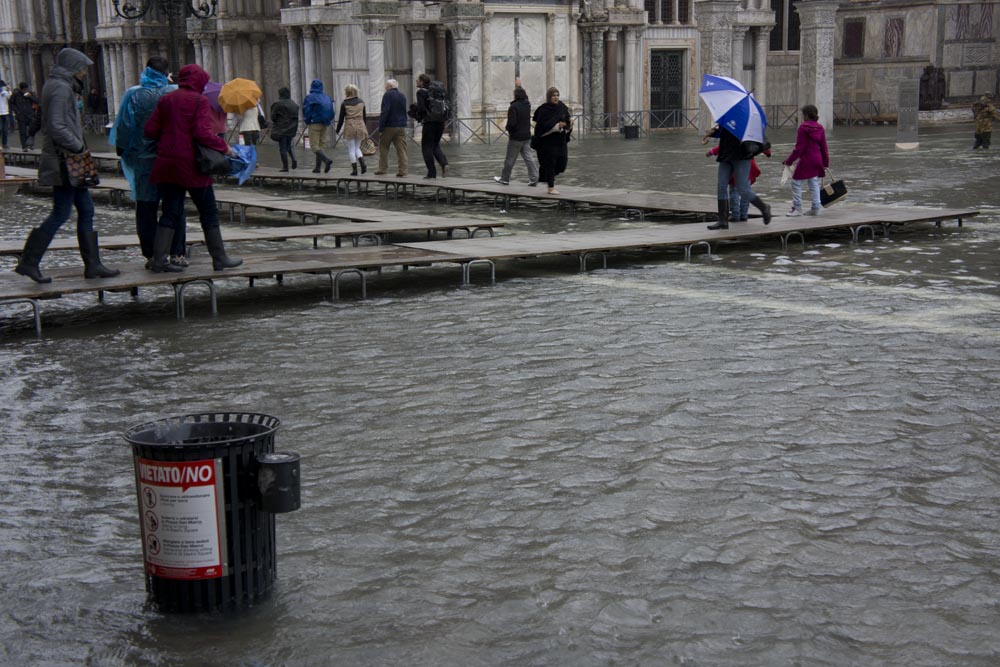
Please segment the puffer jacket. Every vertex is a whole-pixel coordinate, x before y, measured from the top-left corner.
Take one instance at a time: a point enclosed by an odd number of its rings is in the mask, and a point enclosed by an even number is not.
[[[84,54],[72,48],[65,48],[58,53],[50,78],[43,85],[41,103],[42,113],[41,124],[45,134],[38,172],[38,184],[46,186],[70,186],[63,153],[77,154],[86,150],[81,118],[77,107],[76,96],[82,93],[83,85],[75,76],[76,71],[90,66],[94,63]]]
[[[228,152],[229,146],[213,132],[209,101],[201,94],[209,78],[209,74],[198,65],[188,64],[181,69],[178,76],[179,89],[162,97],[144,128],[145,136],[159,141],[157,156],[152,169],[151,178],[152,183],[168,183],[190,188],[205,188],[212,185],[212,177],[201,173],[196,168],[194,142],[221,152]]]
[[[796,143],[791,155],[782,163],[789,166],[798,160],[791,178],[798,180],[804,180],[815,177],[824,177],[825,169],[829,167],[829,157],[824,128],[818,121],[806,120],[800,124],[797,133]]]

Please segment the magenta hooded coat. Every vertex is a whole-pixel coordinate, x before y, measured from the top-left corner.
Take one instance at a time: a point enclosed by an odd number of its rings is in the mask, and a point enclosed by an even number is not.
[[[824,128],[818,121],[806,120],[799,125],[795,147],[783,164],[791,165],[797,161],[792,177],[796,180],[803,180],[815,177],[824,177],[825,169],[829,167],[829,157]]]
[[[154,183],[168,183],[190,188],[204,188],[213,185],[212,177],[201,173],[196,169],[194,141],[220,152],[229,151],[228,144],[213,132],[209,100],[201,94],[210,77],[204,69],[194,64],[188,64],[181,69],[178,76],[178,89],[162,97],[144,127],[145,136],[158,140],[157,153],[150,179]]]

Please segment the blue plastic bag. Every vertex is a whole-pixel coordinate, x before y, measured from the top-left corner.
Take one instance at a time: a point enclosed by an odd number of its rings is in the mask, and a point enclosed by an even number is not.
[[[235,145],[231,148],[237,157],[229,157],[230,165],[230,175],[238,177],[238,184],[243,185],[252,175],[255,169],[257,162],[257,154],[254,145]]]

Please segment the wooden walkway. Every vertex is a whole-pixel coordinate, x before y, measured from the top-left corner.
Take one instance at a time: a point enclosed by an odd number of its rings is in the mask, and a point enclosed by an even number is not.
[[[41,156],[41,149],[25,150],[11,147],[3,150],[5,159],[10,165],[24,165],[37,166]],[[120,158],[113,152],[90,152],[95,161],[99,169],[112,169],[116,170]]]
[[[253,184],[264,184],[270,181],[301,186],[307,183],[318,185],[334,184],[339,196],[348,196],[353,188],[356,193],[370,192],[372,184],[383,189],[383,196],[398,198],[401,194],[416,193],[418,189],[432,192],[438,201],[457,202],[466,200],[466,196],[483,195],[491,199],[495,207],[509,209],[512,203],[521,200],[535,200],[573,208],[580,205],[625,209],[627,213],[643,220],[648,213],[682,213],[706,216],[717,214],[717,201],[713,196],[639,190],[599,188],[558,185],[559,195],[548,195],[546,187],[515,183],[505,186],[494,181],[459,177],[427,179],[417,175],[398,177],[392,175],[376,176],[371,170],[365,175],[354,176],[337,173],[336,167],[328,173],[313,174],[309,171],[283,172],[272,168],[258,167],[253,174]]]
[[[607,254],[618,251],[655,250],[682,247],[688,260],[696,247],[711,253],[712,244],[768,237],[779,238],[784,249],[791,238],[804,239],[807,232],[848,228],[856,241],[860,232],[869,229],[873,238],[879,228],[887,237],[893,225],[926,222],[962,221],[979,213],[972,209],[937,209],[910,207],[849,206],[843,203],[818,217],[776,218],[768,227],[756,222],[731,224],[728,230],[710,231],[701,223],[570,234],[531,234],[335,249],[319,249],[248,256],[239,268],[213,272],[208,258],[200,257],[182,273],[154,274],[136,266],[126,266],[119,277],[100,280],[82,279],[79,267],[50,270],[54,282],[42,286],[11,272],[0,275],[0,305],[26,303],[32,306],[36,330],[41,331],[40,301],[72,293],[95,292],[102,298],[106,291],[129,291],[135,296],[140,287],[172,286],[174,293],[177,318],[184,318],[184,297],[187,286],[199,284],[209,287],[213,314],[217,308],[215,281],[228,278],[250,278],[251,286],[255,278],[276,276],[280,281],[285,274],[322,274],[329,278],[334,299],[339,298],[340,281],[345,274],[359,277],[363,298],[366,294],[366,271],[397,266],[406,269],[414,265],[449,264],[461,266],[463,284],[470,283],[473,266],[486,266],[495,281],[495,261],[558,255],[576,255],[581,272],[587,269],[590,258],[599,257],[606,268]]]

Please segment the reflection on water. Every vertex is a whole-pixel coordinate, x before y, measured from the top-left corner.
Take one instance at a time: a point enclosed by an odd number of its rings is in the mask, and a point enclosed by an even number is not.
[[[607,665],[994,665],[997,658],[1000,469],[996,465],[999,309],[996,156],[969,154],[965,126],[929,132],[918,154],[892,153],[892,129],[837,130],[830,141],[834,164],[858,201],[982,207],[987,215],[963,228],[923,226],[852,246],[848,234],[829,234],[783,252],[776,242],[728,245],[687,265],[677,252],[615,255],[608,270],[577,274],[575,259],[502,263],[497,285],[460,289],[454,268],[386,273],[368,286],[372,299],[331,302],[322,280],[290,276],[283,287],[222,282],[219,318],[195,299],[183,324],[174,320],[168,293],[152,294],[134,305],[118,294],[99,307],[90,295],[46,305],[46,335],[36,341],[23,314],[0,330],[0,404],[5,442],[0,521],[0,663],[27,665]],[[282,418],[277,447],[303,455],[303,510],[278,517],[279,581],[272,600],[238,617],[163,617],[145,606],[130,450],[119,435],[127,427],[164,415],[227,408],[259,410]],[[636,142],[588,140],[575,143],[566,182],[692,191],[715,177],[694,136],[671,136]],[[506,218],[513,232],[622,227],[616,213],[523,206],[501,215],[486,200],[454,208],[406,198],[390,206]],[[450,149],[455,173],[488,177],[499,171],[502,146]],[[48,210],[44,200],[21,197],[0,212],[2,238],[18,238]],[[100,206],[99,225],[105,233],[128,233],[130,213]],[[766,165],[760,193],[783,201],[776,160]],[[778,133],[776,158],[786,154],[793,136]],[[45,261],[80,262],[69,253],[52,253]]]

